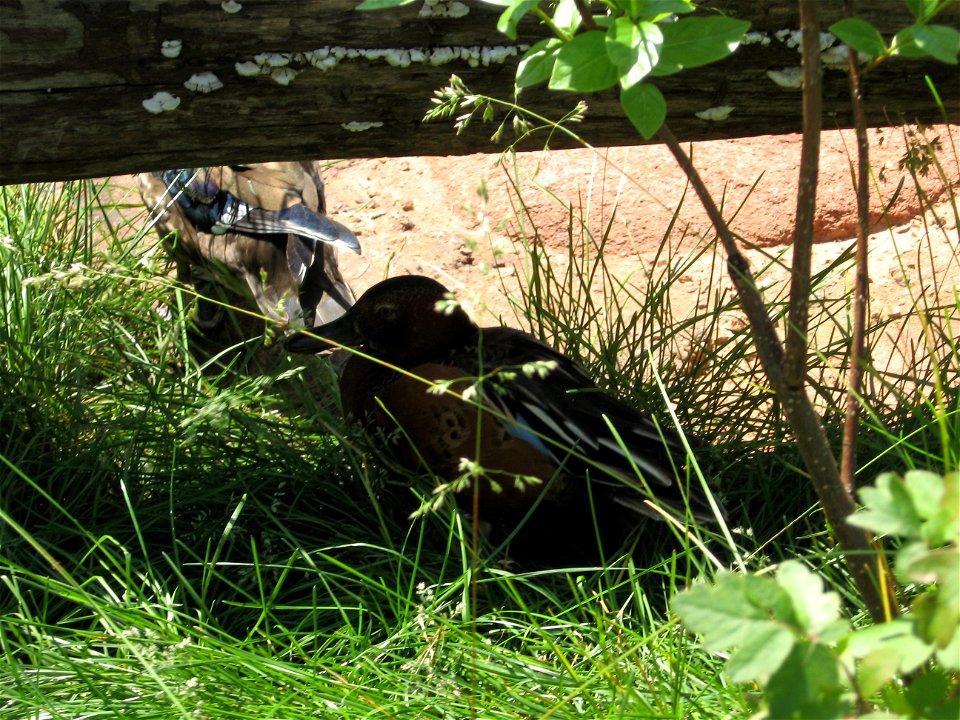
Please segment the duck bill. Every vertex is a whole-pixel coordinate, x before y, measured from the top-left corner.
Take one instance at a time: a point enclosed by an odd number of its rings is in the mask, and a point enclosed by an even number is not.
[[[300,354],[314,354],[342,347],[358,347],[363,344],[363,339],[356,330],[351,318],[346,314],[331,322],[310,329],[292,334],[286,341],[286,347],[289,352]]]

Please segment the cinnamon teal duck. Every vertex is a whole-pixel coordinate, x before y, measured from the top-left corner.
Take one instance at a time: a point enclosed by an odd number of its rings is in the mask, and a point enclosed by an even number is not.
[[[179,281],[195,285],[205,295],[204,285],[212,283],[253,298],[263,315],[276,322],[305,328],[335,320],[356,300],[337,265],[336,248],[360,252],[358,240],[348,228],[326,217],[324,187],[315,162],[278,162],[270,163],[166,170],[139,174],[138,183],[144,202],[158,214],[157,225],[176,264]],[[198,324],[206,328],[217,326],[221,315],[218,305],[200,303]]]
[[[462,478],[467,467],[483,468],[477,489],[480,519],[499,529],[501,538],[520,522],[531,523],[523,544],[528,557],[548,555],[553,547],[596,542],[595,523],[627,530],[636,528],[642,515],[662,519],[654,504],[672,513],[706,520],[715,517],[696,477],[687,482],[685,448],[679,435],[600,389],[578,364],[526,333],[505,327],[479,328],[442,284],[423,276],[400,276],[375,284],[338,320],[288,337],[287,346],[291,352],[314,353],[342,346],[358,349],[343,364],[340,385],[344,410],[373,429],[379,428],[394,437],[395,455],[411,469],[426,469],[447,482]],[[465,488],[458,496],[462,506],[472,507],[472,493]]]

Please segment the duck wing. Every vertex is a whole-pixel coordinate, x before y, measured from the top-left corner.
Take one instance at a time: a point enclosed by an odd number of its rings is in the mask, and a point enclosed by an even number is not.
[[[678,470],[683,465],[685,452],[681,437],[670,428],[662,427],[649,417],[601,390],[579,365],[528,334],[507,328],[487,328],[481,338],[484,367],[479,367],[474,353],[473,369],[478,375],[496,373],[483,384],[484,401],[507,416],[511,432],[537,447],[558,467],[563,466],[570,475],[589,478],[594,485],[605,487],[612,492],[617,502],[645,514],[653,513],[631,489],[642,487],[638,474],[655,493],[670,505],[682,507],[683,503],[676,486]],[[690,491],[690,505],[696,517],[709,512],[705,500],[696,489]],[[459,366],[466,364],[469,350],[453,361]]]
[[[349,229],[324,215],[325,203],[322,184],[316,171],[310,169],[308,163],[275,163],[256,166],[230,166],[160,170],[159,176],[184,213],[199,231],[219,235],[231,232],[257,235],[294,234],[312,250],[320,242],[355,252],[361,251],[358,240]]]
[[[354,295],[338,269],[335,247],[360,251],[357,239],[349,229],[325,216],[324,188],[315,162],[281,162],[264,164],[172,169],[139,175],[141,193],[147,203],[158,210],[161,231],[179,230],[179,241],[169,248],[178,262],[178,274],[184,280],[193,274],[187,267],[210,269],[219,282],[235,289],[236,281],[253,296],[263,314],[280,321],[302,317],[307,324],[332,321],[354,302]]]

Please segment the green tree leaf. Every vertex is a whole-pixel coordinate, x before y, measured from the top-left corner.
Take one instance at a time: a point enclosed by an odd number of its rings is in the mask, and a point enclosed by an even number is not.
[[[758,679],[764,681],[772,675],[792,652],[796,639],[788,623],[784,623],[779,614],[793,615],[788,595],[772,578],[725,573],[718,576],[714,586],[697,586],[675,597],[670,604],[687,628],[702,635],[704,647],[711,651],[733,651],[727,665],[727,670],[734,681],[741,682]]]
[[[920,57],[931,56],[940,61],[949,64],[957,64],[957,56],[960,51],[960,31],[947,26],[914,24],[903,29],[894,36],[893,46],[895,54],[905,57]]]
[[[552,19],[555,26],[572,36],[580,26],[582,19],[579,9],[576,4],[575,0],[559,0]]]
[[[916,19],[920,21],[927,19],[936,8],[940,0],[906,0],[906,4]]]
[[[916,28],[914,32],[914,44],[926,53],[943,63],[955,65],[959,63],[957,57],[960,52],[960,31],[944,25],[923,25]]]
[[[873,57],[878,57],[884,54],[887,48],[882,36],[874,26],[867,22],[858,18],[846,18],[829,26],[829,31],[835,35],[844,43],[858,52],[867,54]]]
[[[624,12],[633,20],[640,18],[648,19],[671,14],[686,14],[696,10],[696,6],[688,0],[616,0],[615,6]]]
[[[605,31],[590,31],[578,35],[563,45],[556,58],[549,84],[550,89],[580,92],[594,92],[606,89],[616,84],[619,74],[616,66],[610,62],[605,49]]]
[[[826,647],[818,643],[798,642],[786,660],[773,675],[764,689],[769,708],[769,718],[847,718],[852,707],[842,697],[847,688],[836,656]]]
[[[666,102],[661,92],[654,86],[647,83],[638,83],[622,90],[620,96],[621,105],[628,118],[645,139],[651,138],[663,124],[666,116]]]
[[[731,654],[726,665],[726,670],[734,682],[747,682],[756,680],[762,683],[768,681],[772,673],[781,666],[793,650],[795,643],[795,636],[786,628],[773,623],[756,626]]]
[[[886,647],[879,647],[867,654],[857,666],[857,681],[860,691],[864,697],[870,697],[878,691],[893,678],[897,672],[901,659],[899,654],[892,652]]]
[[[885,473],[878,476],[874,487],[864,487],[860,489],[859,494],[865,508],[847,519],[848,523],[868,529],[878,534],[888,534],[899,535],[910,538],[918,538],[921,533],[921,520],[914,507],[912,499],[902,479],[894,473]]]
[[[705,65],[727,57],[736,49],[745,32],[749,29],[751,23],[724,17],[709,17],[705,18],[683,18],[674,22],[660,25],[664,40],[660,52],[660,61],[651,74],[659,76],[672,74],[684,69]]]
[[[918,636],[912,619],[902,617],[888,622],[860,629],[851,634],[846,645],[845,653],[854,658],[860,658],[874,652],[882,652],[896,656],[898,660],[898,670],[902,673],[912,673],[930,658],[932,648]]]
[[[539,0],[514,0],[501,14],[497,22],[497,29],[508,37],[513,40],[517,40],[517,27],[522,18],[534,8],[538,4]]]
[[[807,634],[818,635],[836,622],[840,616],[840,597],[836,593],[823,591],[823,580],[812,572],[802,563],[794,559],[781,564],[777,574],[777,583],[786,590],[793,604],[794,613],[800,624],[800,628]]]
[[[385,9],[402,6],[414,2],[414,0],[365,0],[355,9],[363,11],[368,11]]]
[[[556,38],[548,38],[533,45],[525,52],[518,65],[516,77],[516,86],[522,88],[531,86],[547,80],[551,76],[557,56],[562,45],[562,41]]]
[[[619,68],[621,86],[626,89],[639,82],[648,75],[659,59],[659,48],[662,43],[662,34],[658,26],[653,23],[642,21],[636,24],[625,17],[619,17],[611,24],[606,34],[606,51],[610,60]]]

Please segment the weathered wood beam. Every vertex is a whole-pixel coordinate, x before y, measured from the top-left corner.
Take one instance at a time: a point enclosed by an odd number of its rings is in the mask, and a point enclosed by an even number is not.
[[[358,51],[389,48],[423,48],[428,55],[442,48],[511,46],[495,29],[496,8],[467,1],[471,13],[461,18],[419,18],[420,2],[389,12],[357,13],[357,0],[243,0],[239,13],[226,13],[218,0],[0,0],[0,183],[98,176],[160,168],[289,159],[470,153],[497,149],[488,139],[494,127],[475,123],[457,137],[448,123],[421,123],[432,93],[456,73],[475,91],[508,98],[518,56],[474,67],[462,58],[443,64],[413,62],[407,67],[393,67],[385,60],[347,56],[329,70],[317,69],[297,53],[337,47]],[[778,87],[766,70],[800,66],[798,51],[775,37],[776,31],[798,27],[794,0],[706,0],[700,5],[749,20],[770,42],[743,46],[727,62],[657,80],[669,103],[669,122],[680,140],[696,140],[799,131],[800,91]],[[960,109],[960,90],[955,67],[931,61],[888,61],[865,79],[866,118],[873,125],[940,119],[923,80],[931,76],[954,119]],[[588,120],[578,130],[594,145],[637,144],[639,137],[620,112],[614,91],[588,96]],[[850,127],[846,76],[841,70],[826,70],[824,86],[825,126]],[[236,64],[254,62],[259,53],[295,54],[289,67],[302,70],[287,87],[266,76],[242,77]],[[864,1],[861,15],[888,34],[910,23],[902,0]],[[523,92],[522,102],[547,117],[560,118],[579,98],[538,89]],[[180,98],[177,110],[152,115],[142,104],[161,91]],[[183,86],[193,74],[215,73],[224,87],[205,94]],[[703,120],[695,114],[721,104],[735,107],[726,121]],[[183,48],[177,57],[164,57],[160,47],[167,40],[180,40]],[[824,24],[837,20],[836,2],[824,6]],[[518,42],[527,44],[538,38],[531,24]],[[960,12],[955,9],[940,21],[956,25]],[[530,149],[545,141],[542,134],[522,146]],[[555,135],[552,147],[569,144]]]

